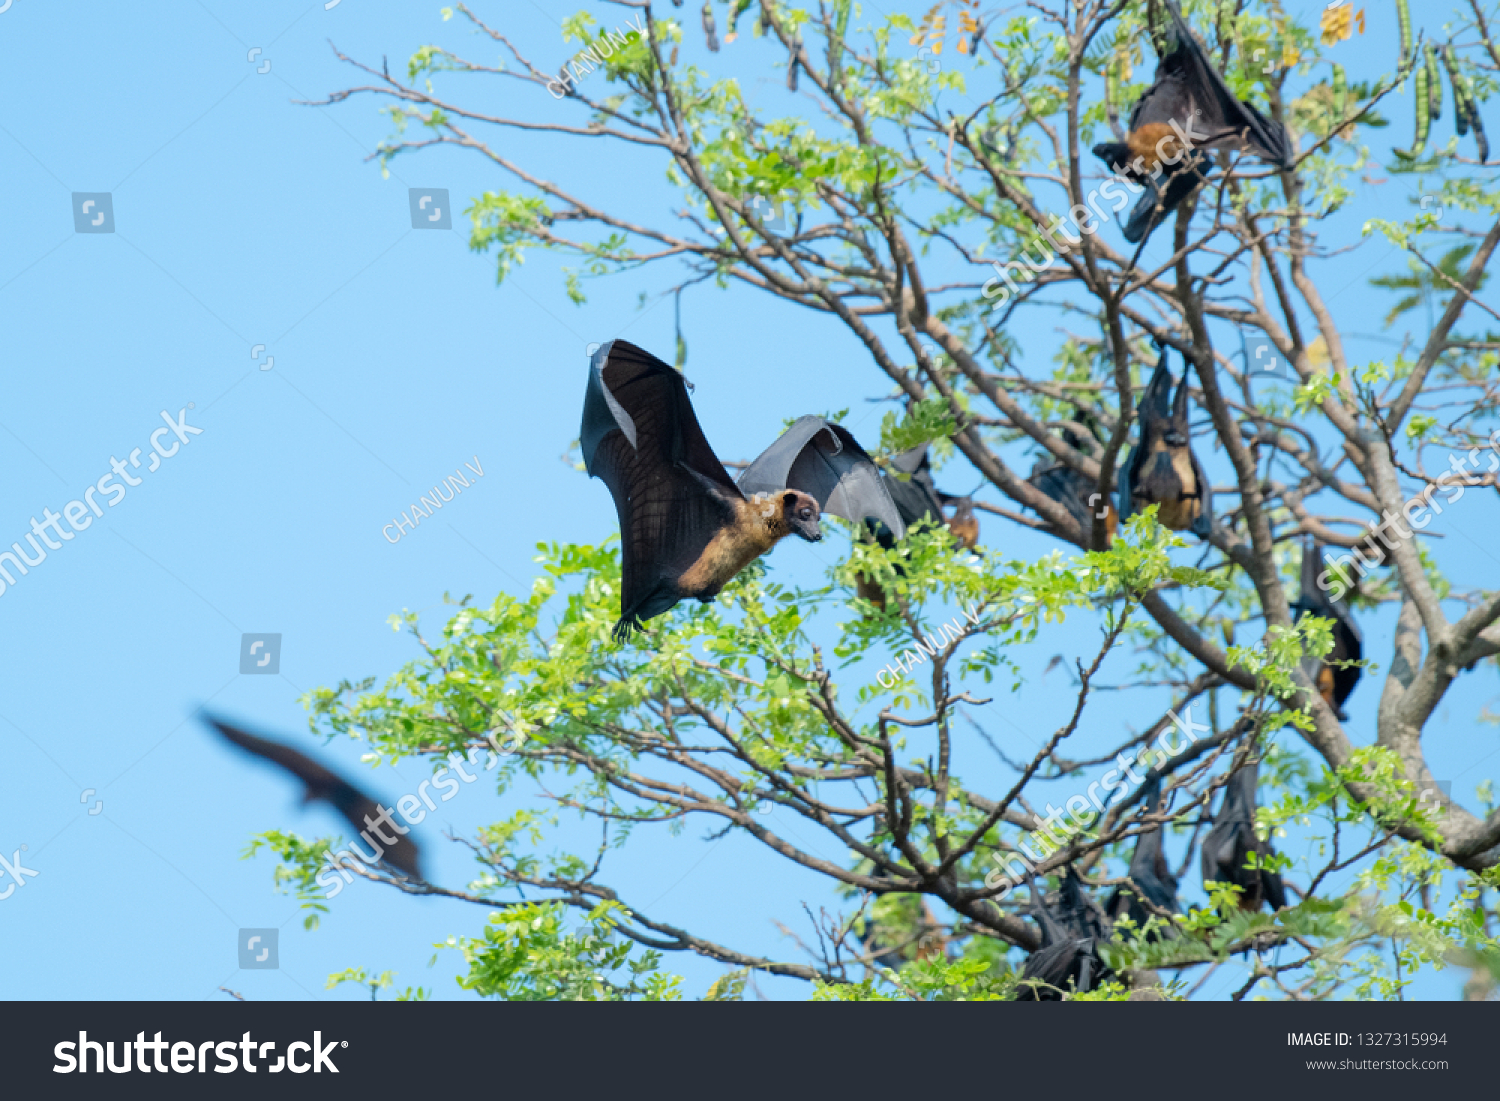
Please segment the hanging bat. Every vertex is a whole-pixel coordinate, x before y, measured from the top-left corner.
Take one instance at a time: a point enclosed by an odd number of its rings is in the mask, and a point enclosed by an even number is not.
[[[814,542],[822,538],[818,518],[823,509],[862,520],[867,515],[900,526],[900,519],[878,479],[878,471],[844,428],[804,417],[755,461],[742,479],[754,496],[735,484],[711,448],[695,416],[682,374],[633,344],[618,339],[600,347],[591,361],[579,441],[587,473],[604,481],[615,503],[621,531],[623,590],[615,638],[621,642],[636,628],[690,596],[708,604],[735,575],[789,534]]]
[[[1143,904],[1143,900],[1157,908],[1175,913],[1180,911],[1177,895],[1177,882],[1164,855],[1162,827],[1158,826],[1140,834],[1128,870],[1129,879],[1139,888],[1139,893],[1126,886],[1117,887],[1105,902],[1105,911],[1113,922],[1128,916],[1139,931],[1156,913]],[[1161,778],[1153,773],[1146,788],[1146,813],[1157,814],[1161,804]],[[1175,928],[1169,927],[1164,936],[1176,935]]]
[[[964,549],[972,550],[978,544],[979,526],[969,497],[953,497],[937,489],[932,479],[927,442],[896,455],[889,460],[892,468],[907,477],[903,479],[882,471],[881,478],[904,524],[909,527],[923,521],[945,524]],[[883,610],[887,599],[885,591],[875,580],[862,573],[855,576],[857,594]],[[870,525],[872,537],[886,550],[893,549],[899,537],[886,525]],[[944,508],[948,503],[954,506],[954,517],[945,519]]]
[[[1246,860],[1251,851],[1265,859],[1275,854],[1269,842],[1260,840],[1255,833],[1254,818],[1258,780],[1258,764],[1252,761],[1232,776],[1225,787],[1224,801],[1200,850],[1203,880],[1237,885],[1242,888],[1238,906],[1246,911],[1255,912],[1268,902],[1274,912],[1287,906],[1284,887],[1280,874],[1269,870],[1246,868]]]
[[[1172,379],[1164,346],[1154,374],[1138,405],[1139,441],[1132,449],[1123,468],[1119,487],[1119,518],[1121,523],[1150,504],[1158,504],[1158,520],[1170,530],[1190,530],[1204,540],[1209,537],[1212,523],[1212,489],[1190,445],[1188,411],[1188,378],[1186,371],[1172,400]]]
[[[1255,107],[1236,98],[1181,15],[1175,0],[1164,0],[1172,23],[1173,49],[1160,58],[1154,81],[1134,106],[1125,141],[1098,143],[1092,151],[1120,176],[1148,184],[1124,230],[1126,240],[1135,244],[1183,201],[1212,170],[1207,150],[1235,150],[1247,152],[1277,167],[1289,168],[1293,158],[1285,126],[1266,118]],[[1155,179],[1159,170],[1165,173],[1165,179]]]
[[[1047,453],[1038,458],[1027,481],[1052,499],[1063,505],[1080,526],[1086,539],[1091,531],[1095,512],[1103,510],[1106,529],[1106,546],[1113,541],[1118,525],[1118,512],[1108,494],[1100,495],[1095,481]],[[1098,446],[1093,439],[1086,440],[1071,428],[1064,427],[1062,435],[1065,441],[1076,450],[1092,454]],[[1079,422],[1092,432],[1094,428],[1092,416],[1079,413]]]
[[[302,805],[318,800],[325,801],[347,820],[356,833],[364,833],[368,844],[371,829],[378,830],[382,815],[390,824],[389,812],[363,791],[293,747],[261,738],[208,715],[204,720],[231,743],[251,754],[275,764],[301,781],[305,787]],[[384,834],[377,833],[380,842],[375,851],[384,851],[381,860],[412,878],[422,880],[419,846],[406,834],[395,828],[395,842],[386,846]]]
[[[1064,876],[1055,907],[1051,907],[1032,880],[1033,905],[1030,911],[1042,934],[1043,945],[1024,963],[1016,1001],[1050,1001],[1063,999],[1060,991],[1086,993],[1113,976],[1098,958],[1096,945],[1110,937],[1107,920],[1095,901],[1088,897],[1073,867],[1069,865]]]
[[[1332,620],[1333,647],[1325,661],[1314,658],[1303,658],[1304,669],[1316,685],[1320,694],[1341,721],[1349,720],[1342,706],[1352,693],[1362,674],[1359,666],[1340,666],[1330,663],[1362,660],[1362,636],[1344,599],[1334,600],[1316,582],[1326,566],[1323,544],[1313,541],[1303,551],[1300,580],[1300,595],[1293,607],[1299,620],[1304,614]]]

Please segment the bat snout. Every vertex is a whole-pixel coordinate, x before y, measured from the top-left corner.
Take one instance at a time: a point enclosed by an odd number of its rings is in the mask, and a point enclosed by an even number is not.
[[[799,520],[794,522],[793,529],[796,534],[808,542],[819,542],[822,538],[821,526],[816,518],[811,520]]]

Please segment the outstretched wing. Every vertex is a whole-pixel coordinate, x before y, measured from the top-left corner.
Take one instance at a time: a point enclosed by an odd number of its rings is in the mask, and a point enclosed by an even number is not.
[[[592,357],[580,439],[587,471],[605,482],[614,498],[621,531],[623,570],[622,620],[640,620],[662,613],[678,601],[676,579],[698,559],[715,534],[733,518],[733,503],[742,496],[710,446],[693,411],[683,376],[670,366],[627,341],[616,340],[603,345]]]
[[[361,790],[291,746],[261,738],[210,716],[205,716],[207,723],[233,744],[254,755],[275,764],[301,781],[306,789],[306,800],[319,799],[330,803],[349,823],[357,833],[371,830],[370,824],[383,813],[378,803]],[[419,847],[408,836],[384,826],[397,837],[394,846],[381,845],[385,862],[416,878],[422,878]]]
[[[898,540],[905,535],[905,523],[877,467],[846,429],[814,415],[802,416],[742,473],[738,487],[743,494],[776,493],[788,488],[804,492],[816,499],[823,511],[857,523],[870,521],[884,524]]]

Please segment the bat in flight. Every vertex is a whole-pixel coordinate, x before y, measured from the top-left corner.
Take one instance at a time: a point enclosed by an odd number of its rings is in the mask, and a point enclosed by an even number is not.
[[[375,829],[382,815],[388,815],[377,802],[360,789],[291,746],[261,738],[209,715],[205,721],[231,743],[251,754],[275,764],[302,782],[304,786],[303,805],[319,800],[326,802],[345,818],[357,833]],[[424,879],[420,866],[420,849],[410,837],[396,829],[395,844],[381,846],[384,862],[415,879]]]
[[[1095,511],[1103,511],[1106,528],[1106,545],[1114,540],[1118,524],[1118,513],[1109,494],[1100,495],[1095,481],[1047,453],[1035,463],[1028,482],[1052,499],[1062,505],[1077,522],[1086,538],[1091,533]],[[1077,421],[1090,432],[1087,439],[1069,427],[1063,429],[1063,438],[1073,448],[1088,454],[1095,454],[1100,447],[1093,435],[1095,429],[1093,418],[1085,413],[1080,413]]]
[[[1119,492],[1119,518],[1121,522],[1151,504],[1158,504],[1158,520],[1167,528],[1179,531],[1190,530],[1204,540],[1210,536],[1212,520],[1212,491],[1202,467],[1190,445],[1188,411],[1189,382],[1186,371],[1172,399],[1173,378],[1167,364],[1166,349],[1162,348],[1158,364],[1138,406],[1139,441],[1132,449],[1122,470]]]
[[[819,515],[824,510],[857,521],[872,519],[905,530],[871,460],[844,428],[804,416],[750,465],[736,486],[699,427],[682,374],[633,344],[617,339],[600,347],[591,361],[579,441],[587,472],[605,482],[615,502],[621,532],[623,585],[620,617],[613,632],[618,641],[689,596],[708,604],[734,576],[790,534],[814,543],[821,538]]]
[[[1030,911],[1042,934],[1042,945],[1024,963],[1016,1001],[1045,1001],[1062,999],[1061,991],[1088,992],[1112,976],[1097,955],[1097,943],[1108,941],[1111,935],[1106,917],[1096,902],[1088,897],[1074,868],[1069,865],[1063,878],[1055,907],[1050,906],[1032,880],[1033,905]]]
[[[1140,834],[1128,870],[1129,879],[1139,888],[1139,893],[1126,886],[1117,887],[1107,899],[1103,908],[1113,922],[1127,915],[1140,930],[1156,912],[1147,907],[1142,900],[1161,910],[1179,912],[1180,908],[1177,896],[1177,879],[1172,873],[1164,854],[1162,828],[1158,826]],[[1153,774],[1146,789],[1147,814],[1156,814],[1161,804],[1161,780]],[[1165,935],[1175,935],[1175,929],[1169,929]]]
[[[923,521],[945,524],[964,549],[971,550],[978,544],[979,526],[970,497],[954,497],[937,489],[932,477],[927,442],[896,455],[889,460],[892,468],[906,477],[899,478],[882,471],[881,478],[904,524],[909,527]],[[886,606],[887,594],[876,580],[859,573],[856,577],[856,590],[858,595],[883,610]],[[886,525],[871,525],[871,535],[887,551],[894,547],[899,537]],[[945,516],[944,509],[949,504],[955,509],[951,518]]]
[[[1258,911],[1264,903],[1269,903],[1273,911],[1287,906],[1284,887],[1280,874],[1269,870],[1246,868],[1248,854],[1255,852],[1264,860],[1275,853],[1269,842],[1260,840],[1255,833],[1254,818],[1258,780],[1258,766],[1253,760],[1232,776],[1225,787],[1224,801],[1200,850],[1203,880],[1238,885],[1241,889],[1239,907],[1250,912]]]
[[[1153,84],[1146,90],[1133,108],[1125,141],[1100,143],[1092,151],[1122,177],[1148,185],[1123,229],[1126,240],[1137,244],[1214,170],[1206,154],[1210,150],[1245,151],[1277,167],[1286,168],[1292,164],[1291,146],[1284,126],[1265,117],[1255,107],[1235,97],[1182,16],[1174,0],[1164,0],[1172,22],[1173,49],[1160,58]],[[1165,172],[1161,180],[1155,179],[1158,170]]]
[[[1333,647],[1325,660],[1303,658],[1304,669],[1317,686],[1320,694],[1341,721],[1347,721],[1348,716],[1343,707],[1362,675],[1361,667],[1331,664],[1338,662],[1356,662],[1362,660],[1362,635],[1344,599],[1334,600],[1316,582],[1326,565],[1323,544],[1313,541],[1311,546],[1304,546],[1300,578],[1300,595],[1293,607],[1299,620],[1304,614],[1332,620]]]

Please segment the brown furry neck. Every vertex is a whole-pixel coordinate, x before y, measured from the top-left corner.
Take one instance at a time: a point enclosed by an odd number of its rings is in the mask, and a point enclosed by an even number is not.
[[[1153,173],[1164,157],[1168,159],[1181,156],[1186,150],[1185,145],[1168,123],[1149,123],[1127,135],[1127,144],[1133,156],[1143,160],[1145,175]],[[1158,144],[1161,150],[1158,154]]]
[[[751,562],[765,553],[792,531],[785,515],[785,507],[780,497],[758,495],[752,498],[734,502],[735,519],[718,531],[696,561],[682,575],[678,583],[683,595],[709,601],[735,576]]]

